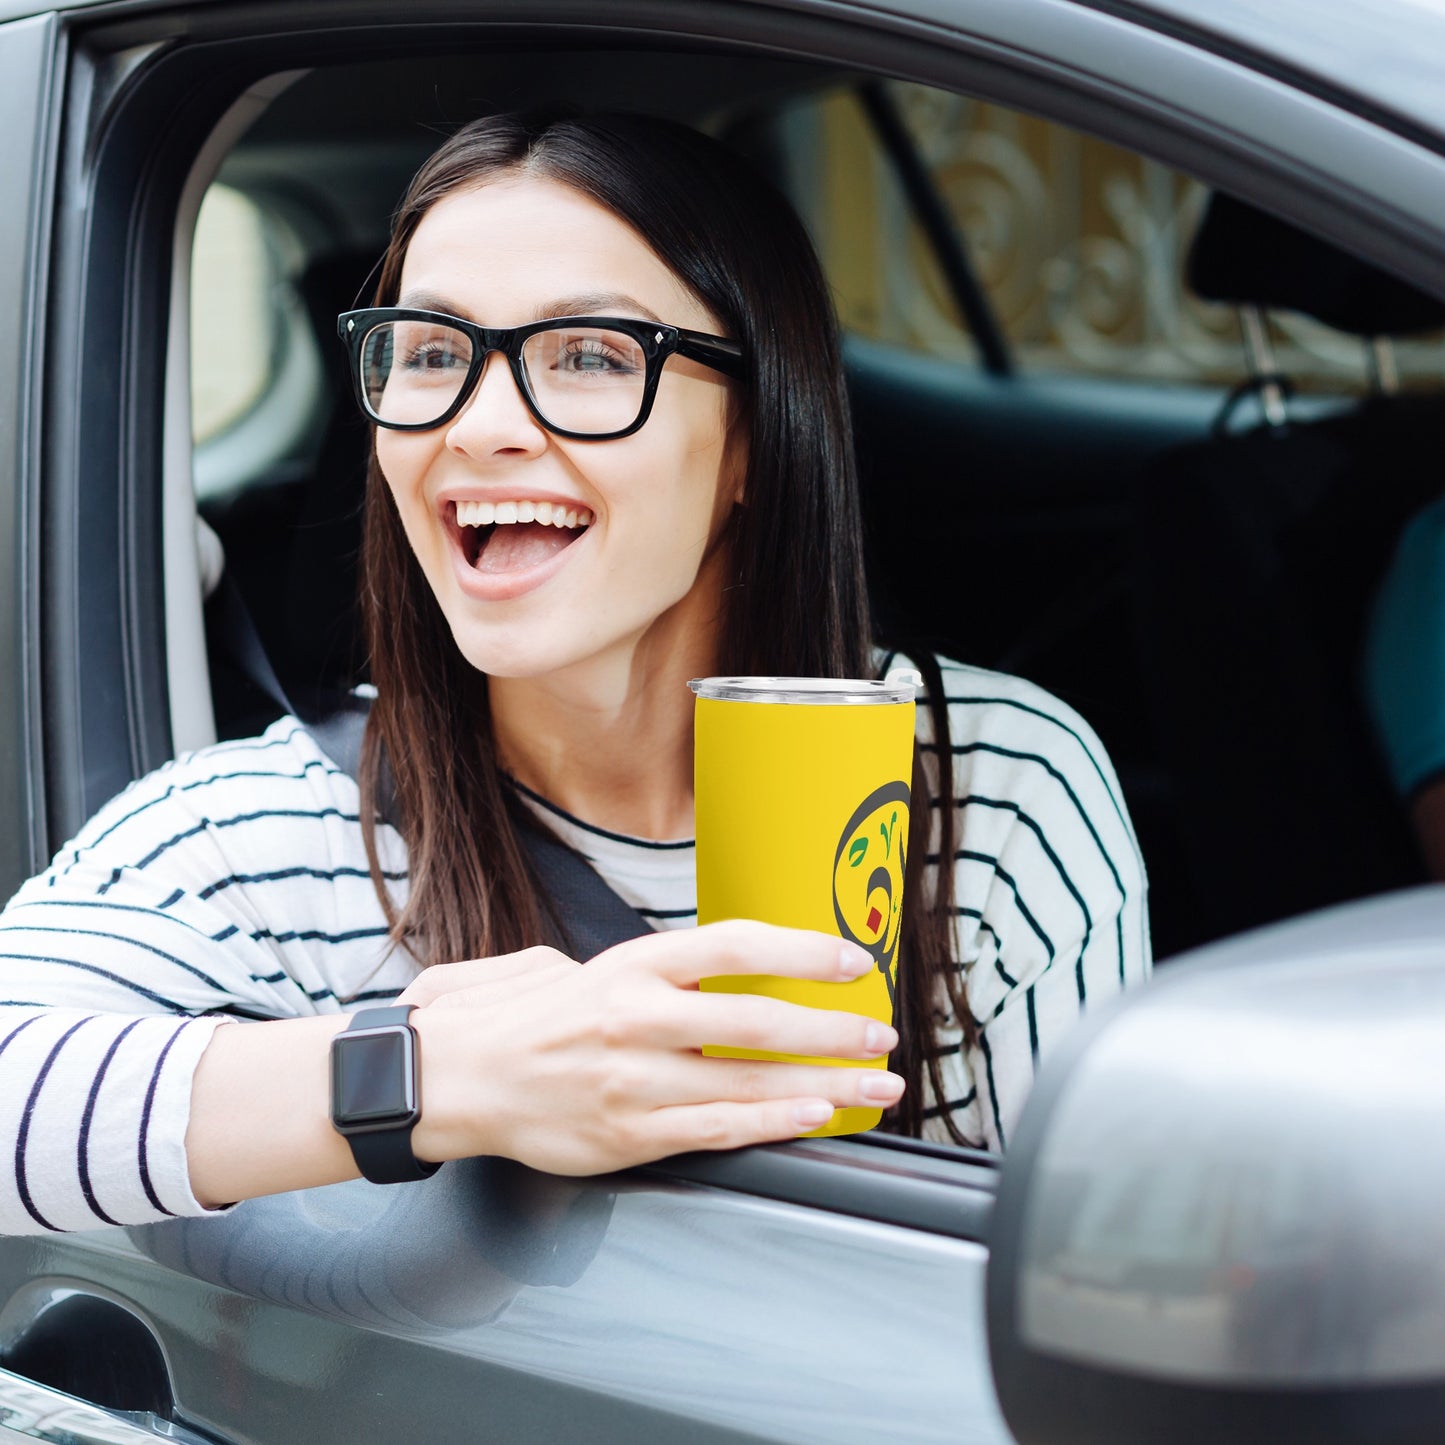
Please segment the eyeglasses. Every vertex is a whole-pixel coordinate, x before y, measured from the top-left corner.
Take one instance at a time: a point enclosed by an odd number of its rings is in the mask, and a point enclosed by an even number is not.
[[[491,352],[502,352],[531,414],[546,429],[563,437],[598,440],[624,437],[640,429],[650,415],[664,361],[675,352],[734,378],[745,374],[741,345],[724,338],[633,318],[564,317],[511,328],[486,328],[443,313],[399,308],[374,308],[341,314],[337,332],[347,345],[356,397],[366,414],[380,426],[403,431],[429,430],[453,420],[472,396]]]

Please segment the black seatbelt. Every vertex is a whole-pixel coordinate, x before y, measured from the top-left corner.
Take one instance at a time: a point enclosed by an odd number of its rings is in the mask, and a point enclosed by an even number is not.
[[[521,803],[512,803],[518,834],[530,858],[539,881],[567,935],[572,956],[584,962],[620,942],[654,931],[638,912],[615,893],[582,855],[544,832],[521,812]],[[345,706],[306,726],[327,756],[353,778],[359,777],[361,749],[369,703],[352,695]],[[381,787],[377,802],[382,818],[397,827],[395,800],[389,787]]]
[[[571,956],[584,962],[616,944],[653,932],[651,926],[606,883],[582,855],[551,836],[516,801],[511,802],[517,829],[539,882],[565,932]],[[232,660],[245,676],[288,713],[297,716],[327,756],[352,778],[359,780],[362,741],[370,701],[350,694],[316,718],[307,716],[291,702],[270,663],[240,591],[228,573],[224,573],[213,602],[220,634]],[[394,796],[384,778],[377,802],[382,817],[393,826],[399,825]]]
[[[226,568],[207,603],[210,619],[237,669],[268,698],[289,714],[297,712],[276,674],[267,654],[243,596],[230,571]]]

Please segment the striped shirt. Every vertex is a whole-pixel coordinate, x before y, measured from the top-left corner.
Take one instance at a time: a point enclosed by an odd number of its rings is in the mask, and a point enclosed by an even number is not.
[[[204,1212],[190,1189],[184,1146],[193,1072],[215,1028],[230,1019],[307,1017],[395,997],[418,972],[412,955],[390,943],[363,849],[358,789],[293,717],[280,719],[261,738],[212,746],[169,763],[114,798],[0,914],[0,1234],[95,1228]],[[944,1097],[927,1100],[930,1136],[944,1138],[943,1112],[973,1141],[1002,1150],[1041,1057],[1093,1000],[1143,979],[1150,969],[1143,868],[1115,776],[1095,736],[1074,712],[1030,684],[994,673],[945,663],[956,796],[932,805],[958,808],[957,952],[978,1042],[965,1048],[956,1018],[942,1020]],[[656,927],[690,926],[696,921],[694,846],[632,839],[590,827],[524,790],[526,800]],[[406,850],[397,832],[379,826],[377,842],[387,883],[399,904],[407,893]],[[919,708],[920,740],[933,743],[927,711]]]

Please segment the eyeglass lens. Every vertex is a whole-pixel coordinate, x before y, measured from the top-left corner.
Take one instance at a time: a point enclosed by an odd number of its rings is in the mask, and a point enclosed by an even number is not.
[[[554,428],[585,434],[604,434],[629,428],[641,412],[646,387],[646,358],[640,343],[623,332],[599,328],[569,326],[535,333],[523,345],[521,359],[531,396],[541,417]],[[436,422],[450,409],[464,385],[474,354],[469,336],[454,327],[431,321],[403,320],[379,324],[367,333],[361,349],[362,381],[370,411],[382,423],[422,426]]]

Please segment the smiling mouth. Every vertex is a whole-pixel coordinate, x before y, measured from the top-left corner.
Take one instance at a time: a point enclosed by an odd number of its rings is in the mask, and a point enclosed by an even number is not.
[[[452,519],[464,558],[472,569],[486,573],[505,573],[528,570],[556,556],[580,538],[593,522],[593,512],[584,508],[570,508],[548,502],[519,501],[498,503],[461,501],[453,504]]]

